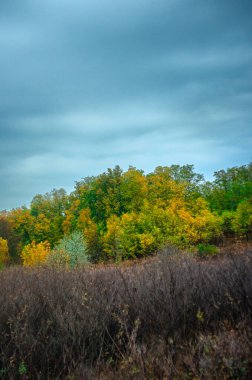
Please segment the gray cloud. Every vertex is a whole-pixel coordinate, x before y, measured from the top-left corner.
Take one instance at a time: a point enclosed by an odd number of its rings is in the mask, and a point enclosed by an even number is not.
[[[119,163],[125,170],[130,164],[151,172],[157,165],[193,163],[198,171],[202,172],[209,178],[214,170],[246,163],[251,159],[252,42],[251,1],[218,0],[148,0],[130,1],[95,0],[91,2],[59,0],[51,1],[14,0],[0,2],[0,83],[0,170],[1,180],[0,209],[16,207],[24,203],[28,205],[33,195],[61,186],[71,192],[75,181],[87,175],[97,174]]]

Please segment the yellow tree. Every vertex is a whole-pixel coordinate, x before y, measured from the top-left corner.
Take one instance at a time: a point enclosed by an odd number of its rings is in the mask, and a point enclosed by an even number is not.
[[[29,210],[25,208],[17,208],[19,209],[12,210],[8,215],[8,219],[10,223],[11,227],[19,237],[21,241],[22,246],[26,245],[32,241],[33,239],[34,229],[35,217],[31,215]]]
[[[4,239],[0,237],[0,267],[2,266],[8,261],[9,257],[8,253],[9,253],[8,249],[8,245],[7,240]]]
[[[127,213],[132,211],[137,212],[140,211],[147,196],[148,190],[147,181],[143,171],[137,169],[133,167],[130,167],[127,172],[124,173],[122,177],[121,190],[123,206]]]
[[[68,210],[65,211],[65,218],[62,225],[64,234],[69,234],[75,230],[78,219],[81,206],[80,205],[80,200],[78,199],[73,199],[71,203],[71,205]]]
[[[87,245],[87,249],[88,255],[91,261],[97,261],[100,257],[99,258],[101,251],[101,245],[100,243],[98,227],[91,217],[91,213],[89,208],[80,211],[76,227],[78,230],[82,231]]]
[[[157,205],[163,208],[167,207],[174,199],[184,199],[185,195],[185,184],[176,182],[171,176],[170,167],[157,167],[153,173],[147,175],[148,183],[148,199],[149,203],[153,205]]]
[[[209,211],[206,203],[202,198],[198,198],[195,202],[193,207],[188,206],[188,204],[181,200],[173,201],[166,210],[167,216],[167,223],[169,226],[169,232],[167,233],[168,241],[177,245],[184,247],[196,244],[200,242],[207,242],[213,238],[221,235],[221,229],[220,218]]]
[[[122,231],[120,225],[120,219],[117,215],[112,215],[107,221],[107,230],[105,234],[104,234],[102,238],[103,248],[104,252],[108,255],[108,258],[111,258],[117,260],[117,261],[122,259],[121,250],[121,235]]]
[[[39,214],[36,218],[34,222],[34,229],[32,237],[35,242],[38,243],[42,241],[50,240],[51,235],[50,220],[43,214]]]
[[[29,244],[24,247],[21,253],[21,257],[23,265],[31,267],[32,266],[36,266],[41,265],[45,263],[50,253],[50,245],[47,241],[43,242],[41,242],[37,244],[33,241],[33,242]]]

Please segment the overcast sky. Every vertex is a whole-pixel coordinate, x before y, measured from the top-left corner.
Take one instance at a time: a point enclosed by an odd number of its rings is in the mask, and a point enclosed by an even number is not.
[[[62,187],[69,191],[73,190],[74,182],[86,176],[99,174],[118,163],[125,170],[130,164],[151,173],[157,165],[194,164],[196,171],[210,178],[214,171],[248,163],[251,159],[252,122],[252,0],[37,0],[0,0],[0,209],[9,209],[29,203],[34,195]]]

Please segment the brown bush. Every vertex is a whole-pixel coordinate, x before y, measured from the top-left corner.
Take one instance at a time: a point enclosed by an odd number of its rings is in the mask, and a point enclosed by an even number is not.
[[[185,372],[192,377],[207,378],[210,369],[215,371],[217,378],[246,378],[251,364],[252,347],[246,337],[252,335],[248,327],[251,323],[252,301],[252,258],[249,250],[241,255],[225,255],[218,259],[206,261],[198,261],[185,255],[177,254],[172,249],[168,249],[153,260],[142,264],[128,267],[90,267],[72,270],[56,270],[47,268],[33,269],[19,267],[6,269],[0,273],[0,342],[1,378],[63,379],[68,377],[88,379],[101,378],[183,378]],[[217,373],[222,373],[223,377],[218,377]],[[233,341],[231,348],[227,345]]]

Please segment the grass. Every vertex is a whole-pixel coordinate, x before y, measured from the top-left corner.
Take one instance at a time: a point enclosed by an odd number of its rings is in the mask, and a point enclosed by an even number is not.
[[[251,379],[252,369],[252,255],[249,249],[242,252],[228,252],[213,260],[199,260],[177,252],[173,249],[168,248],[154,259],[130,266],[90,266],[82,269],[66,270],[56,270],[47,268],[27,269],[21,267],[9,268],[0,272],[0,377],[8,379],[193,379]]]

